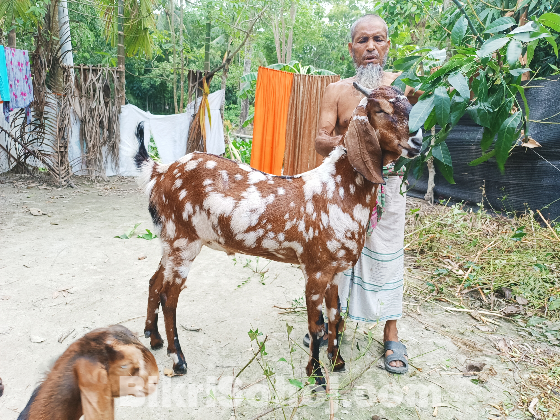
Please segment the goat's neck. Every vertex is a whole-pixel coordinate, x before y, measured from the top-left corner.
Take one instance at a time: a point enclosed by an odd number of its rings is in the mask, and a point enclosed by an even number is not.
[[[63,362],[63,366],[55,366],[46,379],[41,385],[33,403],[30,415],[31,419],[39,418],[42,420],[60,420],[64,419],[77,420],[82,416],[82,408],[79,387],[74,372],[72,360],[58,360],[57,363]]]
[[[345,190],[345,196],[342,201],[349,206],[353,206],[357,202],[366,207],[372,210],[376,202],[375,195],[375,189],[376,185],[368,180],[362,175],[354,169],[349,160],[345,149],[342,145],[338,145],[330,154],[319,168],[322,168],[325,164],[325,170],[329,170],[329,166],[334,165],[334,178],[340,176],[340,181],[338,184]],[[368,195],[370,195],[370,199],[366,200]],[[350,199],[352,197],[355,199]]]

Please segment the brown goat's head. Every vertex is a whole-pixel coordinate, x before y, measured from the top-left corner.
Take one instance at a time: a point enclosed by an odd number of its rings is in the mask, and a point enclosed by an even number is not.
[[[369,90],[354,82],[354,87],[366,96],[354,112],[353,118],[345,137],[345,141],[350,162],[354,168],[370,181],[376,183],[383,183],[382,167],[396,160],[401,156],[408,158],[413,158],[419,154],[422,143],[422,133],[420,129],[414,136],[409,135],[408,120],[411,106],[408,100],[399,89],[389,86],[382,86],[374,90]]]
[[[123,386],[128,389],[127,384],[120,384],[124,377],[131,377],[140,378],[139,382],[136,383],[135,393],[145,396],[154,391],[159,379],[159,373],[157,364],[154,356],[136,337],[130,330],[120,325],[114,325],[108,328],[110,336],[106,343],[110,348],[109,352],[110,358],[108,370],[110,384],[113,397],[119,397]]]

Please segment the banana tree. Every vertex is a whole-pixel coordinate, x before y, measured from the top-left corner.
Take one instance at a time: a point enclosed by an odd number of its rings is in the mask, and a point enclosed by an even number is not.
[[[421,155],[412,161],[407,162],[402,160],[397,163],[398,167],[406,166],[406,176],[412,174],[416,178],[420,177],[427,161],[432,155],[440,172],[450,183],[454,183],[451,155],[445,142],[450,132],[465,113],[484,129],[480,144],[481,156],[469,163],[474,166],[493,158],[502,172],[509,153],[519,139],[526,142],[528,134],[529,111],[522,84],[522,75],[529,71],[535,48],[539,42],[548,42],[558,57],[558,48],[551,31],[560,32],[560,15],[547,12],[520,26],[511,16],[503,16],[491,19],[477,28],[461,5],[460,16],[449,30],[454,55],[440,68],[431,74],[423,75],[418,70],[430,56],[432,48],[419,49],[412,55],[395,61],[394,68],[403,72],[394,84],[403,88],[407,85],[424,92],[410,112],[409,128],[412,133],[423,127],[428,133],[436,124],[440,128],[435,135],[425,137]]]

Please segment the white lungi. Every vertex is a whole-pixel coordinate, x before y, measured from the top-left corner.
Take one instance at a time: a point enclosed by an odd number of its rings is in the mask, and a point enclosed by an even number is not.
[[[404,265],[404,233],[406,196],[400,194],[401,176],[389,176],[386,183],[385,204],[381,218],[370,236],[366,236],[366,240],[360,257],[353,269],[346,270],[339,278],[339,295],[342,314],[348,309],[349,318],[356,321],[373,322],[402,318],[403,279]]]

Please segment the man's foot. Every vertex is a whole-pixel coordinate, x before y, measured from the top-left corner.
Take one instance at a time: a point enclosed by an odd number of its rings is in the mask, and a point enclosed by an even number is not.
[[[385,322],[384,335],[385,359],[386,361],[385,366],[388,371],[392,373],[405,373],[408,369],[408,360],[406,348],[398,339],[397,320],[389,320]],[[395,356],[390,357],[391,355]]]

